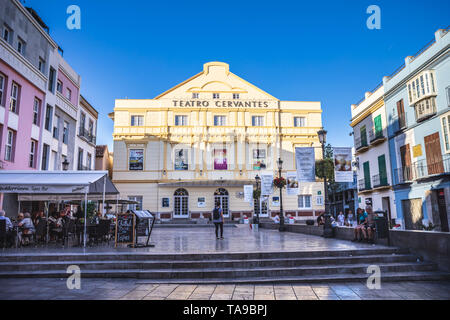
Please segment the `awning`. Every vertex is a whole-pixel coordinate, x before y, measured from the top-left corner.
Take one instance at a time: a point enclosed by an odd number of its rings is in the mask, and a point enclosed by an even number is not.
[[[120,194],[117,189],[107,176],[108,171],[17,171],[13,170],[7,171],[0,171],[0,193],[36,194],[63,194],[80,195],[86,192],[99,195],[103,193],[103,183],[106,178],[105,194],[112,195]]]
[[[256,182],[253,180],[194,180],[190,181],[179,181],[163,183],[157,184],[161,187],[241,187],[245,185],[252,185]]]

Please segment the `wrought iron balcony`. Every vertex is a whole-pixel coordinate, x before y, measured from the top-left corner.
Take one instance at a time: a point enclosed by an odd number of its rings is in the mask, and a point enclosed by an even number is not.
[[[432,162],[425,159],[415,162],[413,165],[415,173],[415,178],[418,179],[426,178],[435,175],[446,174],[450,174],[450,155],[446,154],[447,155],[443,155],[441,160]]]
[[[378,188],[387,187],[389,186],[386,175],[380,176],[382,175],[378,174],[372,176],[372,183],[374,188]]]
[[[412,166],[407,166],[399,168],[398,168],[394,170],[394,174],[396,183],[397,184],[411,183],[415,178],[414,171]]]
[[[359,138],[355,138],[355,150],[360,153],[366,151],[369,147],[367,142],[367,138],[365,136],[362,140],[360,136]]]
[[[374,129],[371,129],[369,132],[369,139],[371,144],[377,144],[383,142],[386,138],[383,132],[383,130],[380,130],[378,131]]]
[[[80,137],[85,139],[86,141],[91,143],[96,144],[96,139],[95,135],[94,135],[84,128],[82,127],[80,127],[79,130],[79,135]]]
[[[363,179],[359,179],[361,180],[358,180],[358,189],[360,192],[367,191],[372,189],[371,187],[370,180]]]

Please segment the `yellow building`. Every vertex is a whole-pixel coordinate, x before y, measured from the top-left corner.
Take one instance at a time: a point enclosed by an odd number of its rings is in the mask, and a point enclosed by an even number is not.
[[[264,173],[273,173],[275,178],[278,172],[276,161],[281,155],[283,162],[283,176],[295,170],[295,147],[316,147],[316,159],[322,158],[317,132],[322,126],[320,102],[305,102],[281,101],[239,77],[229,71],[229,65],[221,62],[211,62],[204,65],[203,71],[154,98],[141,100],[123,99],[116,100],[114,112],[109,115],[114,122],[114,151],[113,180],[120,192],[122,199],[136,199],[143,208],[158,213],[161,219],[209,217],[216,201],[221,202],[225,217],[252,216],[254,210],[258,210],[261,217],[275,216],[279,211],[279,192],[276,188],[271,196],[262,198],[261,203],[250,203],[245,201],[243,195],[243,185],[255,184],[255,177]],[[284,212],[301,220],[323,212],[323,182],[300,183],[299,195],[283,195]]]

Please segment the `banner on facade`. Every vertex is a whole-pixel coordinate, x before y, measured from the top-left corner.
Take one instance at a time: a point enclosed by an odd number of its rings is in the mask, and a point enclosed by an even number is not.
[[[175,152],[175,157],[174,161],[175,165],[175,170],[188,170],[188,150],[186,149],[176,149]]]
[[[129,170],[143,170],[143,149],[130,149],[129,160]]]
[[[247,202],[252,203],[253,201],[253,185],[244,185],[244,200]]]
[[[227,170],[227,150],[225,149],[214,149],[214,170]]]
[[[296,163],[297,173],[298,182],[315,182],[315,152],[313,147],[296,147],[295,150],[295,159]]]
[[[262,174],[261,177],[261,196],[268,196],[272,194],[273,194],[273,174]]]
[[[287,172],[286,191],[288,196],[289,195],[297,195],[299,191],[299,185],[297,176],[297,172]]]
[[[334,147],[333,150],[334,160],[334,164],[335,182],[353,182],[352,159],[352,149],[348,147]]]

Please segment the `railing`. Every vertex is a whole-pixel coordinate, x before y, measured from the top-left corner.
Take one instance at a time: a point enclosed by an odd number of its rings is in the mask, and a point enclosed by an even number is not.
[[[358,180],[358,190],[361,191],[365,191],[370,190],[372,189],[370,184],[370,180],[363,179],[359,179],[361,180]]]
[[[360,136],[359,138],[355,138],[355,147],[356,151],[357,151],[365,147],[368,147],[367,138],[363,139],[362,140]]]
[[[426,159],[421,160],[414,163],[413,166],[415,173],[416,180],[434,175],[442,174],[447,173],[445,174],[450,174],[450,155],[443,155],[441,161],[431,162],[433,163],[428,163]]]
[[[384,133],[383,135],[383,130],[380,130],[378,131],[374,129],[371,129],[369,132],[369,139],[371,143],[376,140],[385,138]]]
[[[410,166],[398,168],[394,170],[395,182],[397,184],[408,183],[413,181],[413,180],[425,178],[435,175],[446,174],[450,174],[450,155],[443,155],[442,160],[428,163],[426,159],[420,160],[414,163]]]
[[[96,142],[96,137],[87,130],[85,128],[81,127],[79,129],[79,136],[84,138],[89,142],[95,144]]]
[[[407,115],[408,114],[404,113],[399,117],[398,115],[392,117],[393,133],[397,132],[407,127]]]
[[[386,175],[382,176],[379,174],[372,176],[372,181],[374,188],[382,187],[387,186],[389,185],[387,180],[387,176]]]
[[[80,171],[91,171],[92,169],[86,166],[81,165],[77,167],[77,170]]]

